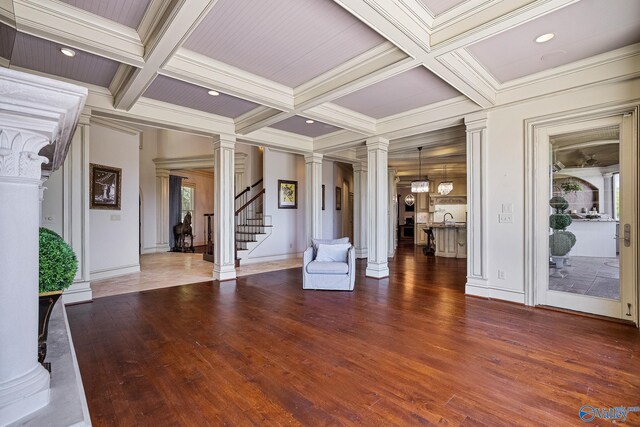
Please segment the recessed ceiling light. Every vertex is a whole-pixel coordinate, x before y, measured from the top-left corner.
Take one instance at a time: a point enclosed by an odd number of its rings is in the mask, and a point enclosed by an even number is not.
[[[60,52],[66,56],[70,57],[74,57],[76,54],[77,53],[73,50],[65,47],[60,49]]]
[[[548,41],[549,41],[555,37],[555,34],[553,33],[548,33],[541,35],[534,40],[538,43],[544,43]]]
[[[208,94],[212,96],[216,96],[220,95],[220,93],[214,90],[210,90],[209,89]]]
[[[307,125],[308,124],[312,124],[316,122],[315,121],[310,119],[306,120]]]

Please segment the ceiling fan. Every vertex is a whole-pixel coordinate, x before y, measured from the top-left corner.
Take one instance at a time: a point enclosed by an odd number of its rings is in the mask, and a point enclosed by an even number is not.
[[[585,166],[588,167],[592,167],[596,166],[599,162],[595,157],[597,155],[593,154],[589,156],[584,156],[581,167],[584,168]]]

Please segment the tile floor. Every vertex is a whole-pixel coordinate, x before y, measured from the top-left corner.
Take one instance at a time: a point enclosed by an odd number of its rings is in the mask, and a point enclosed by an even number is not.
[[[570,260],[571,266],[565,266],[561,271],[562,278],[557,277],[557,272],[555,268],[550,267],[549,289],[554,290],[612,299],[620,299],[619,268],[619,258],[571,257]]]
[[[93,281],[91,285],[94,298],[109,296],[141,291],[195,283],[212,280],[212,272],[213,264],[202,259],[202,254],[176,253],[169,252],[167,253],[140,255],[141,272],[107,279]],[[278,270],[300,267],[302,263],[301,257],[285,260],[253,264],[239,267],[236,271],[238,277]]]

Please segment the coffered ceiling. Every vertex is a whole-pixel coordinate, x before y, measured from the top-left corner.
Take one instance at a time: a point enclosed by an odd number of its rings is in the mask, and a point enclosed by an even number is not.
[[[431,156],[442,156],[442,145],[460,148],[465,136],[457,131],[467,114],[550,93],[605,81],[635,78],[640,74],[640,2],[636,0],[409,0],[397,1],[351,0],[0,0],[0,66],[53,76],[88,86],[90,95],[87,106],[100,116],[208,134],[233,133],[244,142],[308,152],[351,156],[367,137],[377,135],[390,139],[392,154],[422,145],[438,148]],[[549,31],[556,35],[547,43],[537,44],[535,38]],[[75,50],[73,58],[60,54],[62,46]],[[570,81],[561,77],[579,70]],[[448,156],[461,161],[460,153]]]

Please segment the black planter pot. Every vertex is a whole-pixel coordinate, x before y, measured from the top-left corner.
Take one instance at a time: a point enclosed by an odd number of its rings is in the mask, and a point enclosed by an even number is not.
[[[38,362],[42,364],[46,369],[50,371],[50,364],[44,362],[47,351],[47,342],[49,322],[52,310],[56,303],[60,298],[62,294],[62,290],[58,292],[52,292],[40,294],[39,299],[39,323],[38,346]]]

